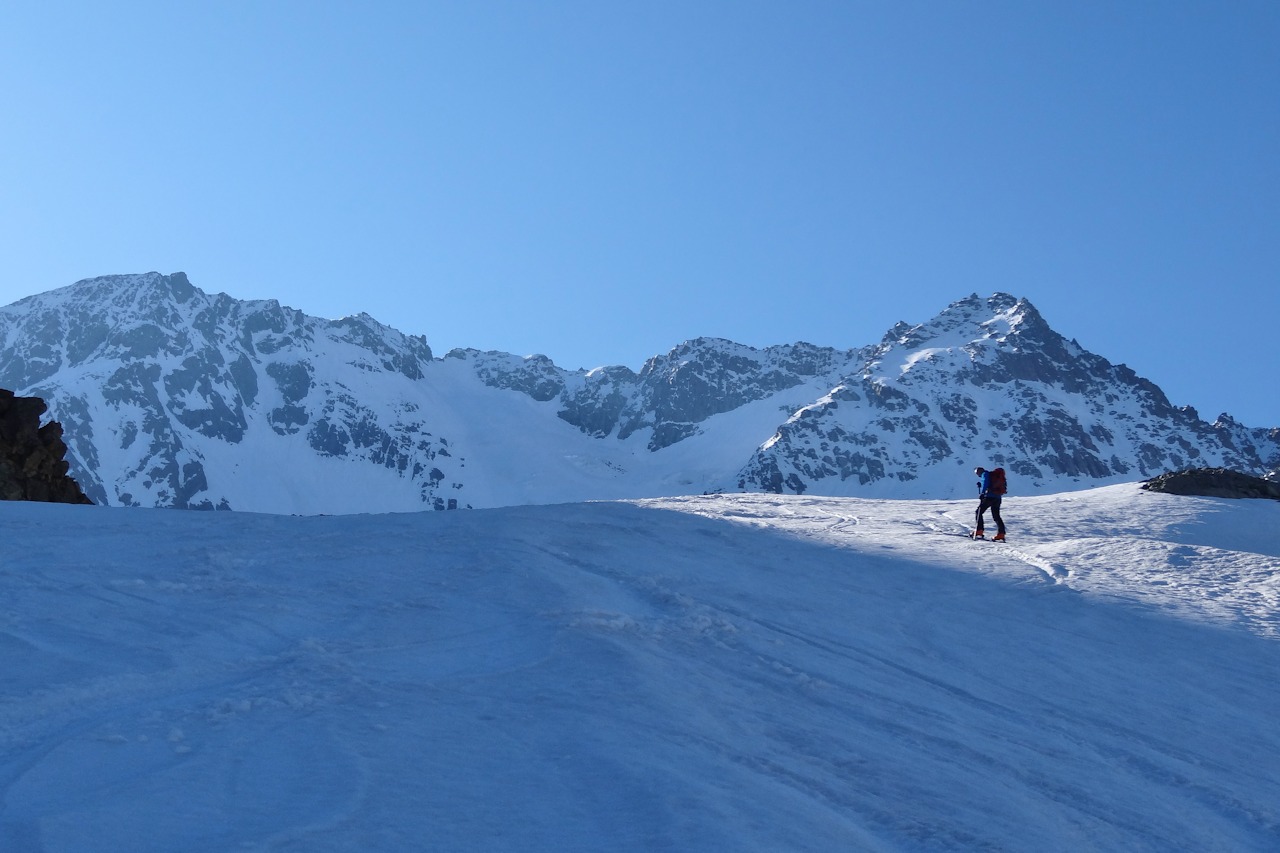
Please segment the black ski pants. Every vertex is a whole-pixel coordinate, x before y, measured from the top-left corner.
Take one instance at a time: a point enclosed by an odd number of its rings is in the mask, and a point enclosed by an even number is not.
[[[1002,499],[1000,495],[994,496],[982,496],[976,512],[976,529],[980,531],[984,529],[984,515],[989,508],[997,526],[999,534],[1005,534],[1005,526],[1001,516],[1000,510]]]

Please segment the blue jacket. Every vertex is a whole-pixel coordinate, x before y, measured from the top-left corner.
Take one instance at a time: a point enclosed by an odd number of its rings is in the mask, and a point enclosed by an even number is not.
[[[986,469],[981,476],[981,480],[978,485],[980,497],[998,497],[998,495],[990,494],[991,476],[991,471]]]

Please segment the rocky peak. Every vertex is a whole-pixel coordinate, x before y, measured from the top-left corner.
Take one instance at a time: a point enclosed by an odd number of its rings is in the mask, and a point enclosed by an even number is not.
[[[115,275],[83,280],[67,288],[51,292],[62,297],[60,301],[68,309],[93,307],[101,311],[104,305],[113,309],[127,311],[130,315],[146,314],[164,307],[184,304],[204,294],[192,285],[185,273],[179,271],[165,276],[155,271],[141,274]]]
[[[406,335],[391,327],[381,323],[366,313],[355,315],[328,322],[328,326],[338,340],[354,345],[366,353],[375,355],[384,369],[399,373],[413,380],[422,379],[424,367],[434,358],[425,337]]]
[[[444,358],[454,359],[468,363],[479,379],[490,387],[519,391],[541,403],[555,398],[565,390],[567,372],[555,366],[551,360],[543,355],[520,357],[507,353],[456,348],[448,352]]]
[[[1029,300],[1018,298],[1006,293],[998,292],[984,299],[975,294],[952,304],[933,319],[900,333],[894,342],[901,346],[914,347],[929,345],[952,345],[957,341],[979,344],[985,342],[1024,344],[1029,343],[1035,345],[1059,337],[1049,327]]]
[[[1280,454],[1280,445],[1262,432],[1226,422],[1208,426],[1190,409],[1175,409],[1156,385],[1083,349],[1053,330],[1029,301],[998,292],[985,299],[973,295],[952,304],[934,318],[918,325],[896,324],[870,353],[860,373],[783,424],[743,471],[739,487],[801,492],[818,486],[827,491],[849,488],[845,482],[886,495],[937,494],[937,485],[927,482],[915,493],[912,484],[933,467],[941,473],[958,460],[989,460],[1007,468],[1036,492],[1063,480],[1074,483],[1107,481],[1210,460],[1248,470],[1265,470]]]

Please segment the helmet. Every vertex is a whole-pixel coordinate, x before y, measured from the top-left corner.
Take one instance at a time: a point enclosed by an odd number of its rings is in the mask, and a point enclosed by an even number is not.
[[[974,469],[974,475],[981,475],[985,472],[984,468],[979,466]]]

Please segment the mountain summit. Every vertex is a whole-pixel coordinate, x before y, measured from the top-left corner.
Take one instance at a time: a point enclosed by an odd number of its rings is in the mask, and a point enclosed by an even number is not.
[[[1029,301],[998,293],[986,300],[974,295],[953,304],[931,321],[915,326],[898,323],[855,372],[821,399],[794,414],[755,455],[740,481],[741,487],[774,491],[855,493],[833,485],[853,482],[887,495],[928,496],[928,490],[914,488],[932,471],[959,477],[975,462],[1005,466],[1024,492],[1141,478],[1210,461],[1249,472],[1276,466],[1279,430],[1247,430],[1226,416],[1209,425],[1191,408],[1175,408],[1155,384],[1086,350],[1052,330]]]
[[[971,465],[993,463],[1009,469],[1012,493],[1039,493],[1137,479],[1188,466],[1223,466],[1257,474],[1280,467],[1280,429],[1250,429],[1225,416],[1210,424],[1191,409],[1173,407],[1158,387],[1055,333],[1028,300],[1001,293],[961,299],[924,324],[896,324],[878,344],[844,351],[801,343],[757,349],[719,339],[697,338],[649,360],[638,373],[621,366],[567,372],[544,357],[457,349],[438,359],[423,337],[407,336],[365,315],[325,321],[270,301],[241,301],[195,288],[183,273],[94,278],[0,308],[0,387],[43,398],[65,429],[71,473],[96,503],[304,513],[341,513],[509,505],[742,490],[884,497],[953,497],[969,495]]]

